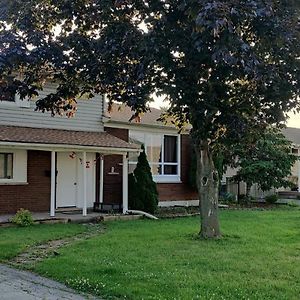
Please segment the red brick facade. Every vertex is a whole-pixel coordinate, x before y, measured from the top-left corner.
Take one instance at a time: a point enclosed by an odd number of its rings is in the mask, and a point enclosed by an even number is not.
[[[28,171],[27,178],[28,184],[24,185],[0,185],[0,214],[11,213],[15,213],[20,208],[28,209],[31,211],[49,211],[50,207],[50,195],[51,179],[50,175],[51,165],[51,153],[43,151],[28,151],[28,162],[27,167]]]
[[[182,183],[158,183],[157,187],[159,194],[159,201],[169,201],[192,200],[198,199],[197,193],[188,185],[191,151],[191,146],[190,137],[187,135],[181,135],[181,179]],[[110,156],[106,156],[104,162],[104,203],[122,203],[122,166],[120,165],[122,162],[122,157],[117,155],[112,155]],[[105,129],[108,133],[126,141],[128,141],[128,129],[112,128],[106,127]],[[115,171],[119,175],[108,175],[112,167],[114,167]]]
[[[104,189],[103,198],[104,196],[103,202],[113,204],[122,204],[122,156],[118,155],[109,155],[104,157]],[[127,142],[128,142],[128,129],[112,128],[107,127],[105,130],[106,132],[119,138]],[[111,173],[113,167],[114,169],[114,174]]]

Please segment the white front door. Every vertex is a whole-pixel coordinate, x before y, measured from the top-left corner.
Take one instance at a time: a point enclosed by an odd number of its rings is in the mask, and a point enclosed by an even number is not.
[[[57,181],[56,204],[56,208],[63,207],[75,207],[77,203],[76,197],[77,193],[77,177],[76,159],[69,157],[69,153],[63,152],[63,153],[57,152]]]

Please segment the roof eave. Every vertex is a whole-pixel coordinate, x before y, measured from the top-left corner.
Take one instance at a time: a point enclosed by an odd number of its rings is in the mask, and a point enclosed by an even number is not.
[[[0,141],[0,146],[6,147],[23,149],[32,150],[53,151],[62,152],[68,150],[84,152],[87,151],[95,152],[99,152],[105,154],[119,154],[121,155],[128,152],[140,152],[140,149],[136,148],[108,147],[104,147],[84,145],[57,144],[37,143],[16,142],[8,141],[10,142],[4,141]]]

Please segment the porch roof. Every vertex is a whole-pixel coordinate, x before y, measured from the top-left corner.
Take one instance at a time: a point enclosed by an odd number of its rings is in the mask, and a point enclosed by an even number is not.
[[[113,149],[123,151],[137,151],[140,149],[137,145],[129,143],[105,132],[93,132],[77,131],[53,129],[37,128],[9,126],[4,126],[0,125],[0,144],[27,144],[57,146],[74,146],[74,148],[82,147],[93,148]]]

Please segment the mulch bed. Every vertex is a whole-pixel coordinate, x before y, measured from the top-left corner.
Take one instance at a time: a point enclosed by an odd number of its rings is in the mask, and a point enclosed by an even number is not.
[[[158,208],[158,209],[155,214],[156,217],[161,218],[169,218],[186,217],[191,216],[200,215],[199,208],[200,207],[189,207],[176,206],[172,207],[164,207]],[[272,210],[284,207],[287,205],[283,204],[270,204],[263,202],[251,202],[253,203],[245,204],[228,204],[227,203],[228,207],[221,207],[218,209],[223,210]]]

